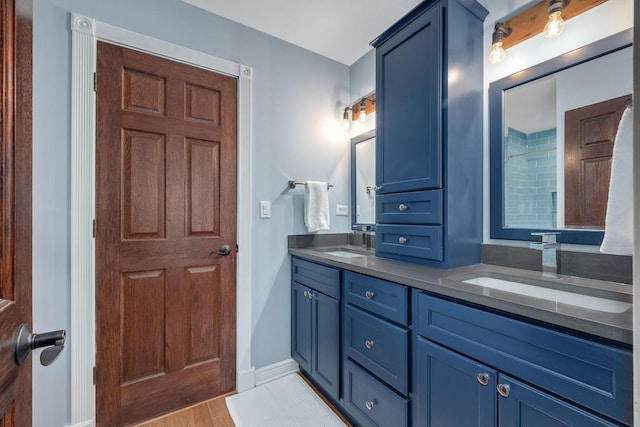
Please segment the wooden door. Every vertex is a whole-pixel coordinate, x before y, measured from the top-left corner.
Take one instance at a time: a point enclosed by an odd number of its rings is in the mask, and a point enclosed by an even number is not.
[[[624,110],[631,94],[565,112],[565,227],[571,228],[604,229],[611,169],[611,162],[615,136]]]
[[[0,153],[2,165],[0,181],[0,248],[1,252],[0,263],[0,427],[30,426],[32,417],[31,396],[31,357],[20,368],[14,361],[14,341],[17,328],[22,323],[31,324],[31,171],[32,125],[31,121],[32,77],[32,0],[0,0],[0,32],[2,52],[0,59],[0,97],[2,101],[0,108]]]
[[[233,78],[108,44],[99,43],[97,73],[97,146],[96,153],[97,189],[96,262],[97,336],[97,419],[99,426],[126,425],[235,390],[236,342],[236,153],[237,81]],[[222,244],[232,249],[227,257],[217,253]]]

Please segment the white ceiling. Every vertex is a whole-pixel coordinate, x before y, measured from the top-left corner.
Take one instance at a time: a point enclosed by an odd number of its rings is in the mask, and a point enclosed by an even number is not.
[[[255,29],[350,66],[371,49],[370,42],[405,14],[419,4],[422,0],[246,0],[181,0],[244,25]]]

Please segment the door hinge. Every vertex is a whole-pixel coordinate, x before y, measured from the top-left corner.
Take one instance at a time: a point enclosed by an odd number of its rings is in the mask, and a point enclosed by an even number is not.
[[[238,253],[239,249],[239,247],[237,243],[235,246],[235,252]]]
[[[95,71],[93,74],[93,86],[94,92],[97,92],[97,74]]]
[[[93,385],[96,385],[96,368],[94,365],[93,370]]]
[[[92,230],[93,238],[96,238],[97,230],[97,224],[95,218],[92,223]]]

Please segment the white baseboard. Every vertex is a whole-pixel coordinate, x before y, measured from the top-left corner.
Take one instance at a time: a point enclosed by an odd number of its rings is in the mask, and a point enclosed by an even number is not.
[[[93,420],[88,420],[86,421],[85,421],[71,425],[65,426],[68,427],[90,427],[94,425],[93,422]]]
[[[299,365],[294,359],[288,359],[259,369],[255,370],[255,385],[257,386],[274,380],[289,374],[299,371]]]
[[[236,388],[238,393],[251,389],[255,387],[255,377],[256,371],[254,367],[250,367],[252,368],[244,370],[238,372]]]

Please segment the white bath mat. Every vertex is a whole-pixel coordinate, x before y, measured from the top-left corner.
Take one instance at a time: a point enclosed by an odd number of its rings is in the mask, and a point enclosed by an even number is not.
[[[338,417],[306,383],[298,374],[289,374],[289,375],[241,393],[226,398],[226,403],[236,427],[330,427],[334,426],[341,427],[346,426]]]

